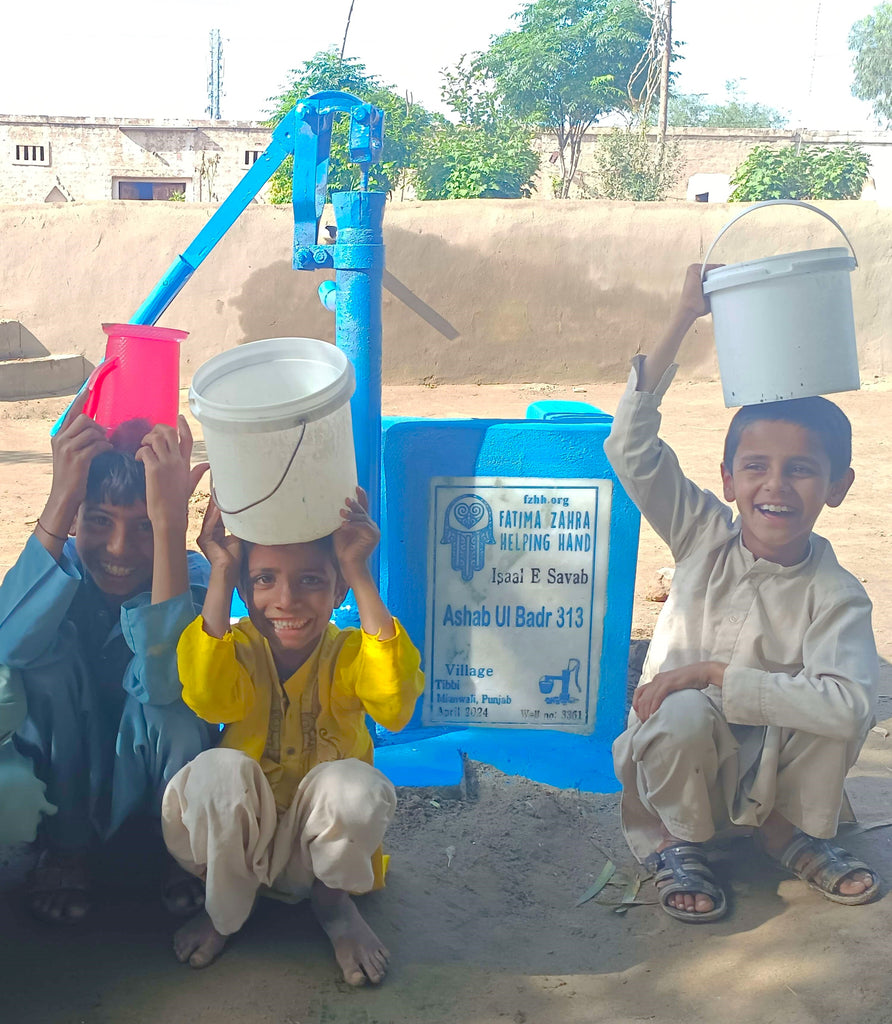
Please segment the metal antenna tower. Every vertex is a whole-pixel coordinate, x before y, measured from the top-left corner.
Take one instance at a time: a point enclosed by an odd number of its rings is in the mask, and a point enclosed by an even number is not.
[[[219,29],[211,29],[210,34],[210,69],[208,79],[208,106],[205,111],[211,119],[221,119],[220,103],[222,94],[223,62],[222,41]]]

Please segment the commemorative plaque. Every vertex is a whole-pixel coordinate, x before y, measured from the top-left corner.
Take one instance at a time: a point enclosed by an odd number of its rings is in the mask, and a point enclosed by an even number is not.
[[[612,482],[608,480],[486,477],[436,477],[431,480],[431,512],[428,535],[427,680],[422,720],[426,726],[482,726],[521,727],[590,733],[594,728],[606,593]]]

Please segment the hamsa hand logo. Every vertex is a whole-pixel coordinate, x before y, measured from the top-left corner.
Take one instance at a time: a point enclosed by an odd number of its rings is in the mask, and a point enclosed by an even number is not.
[[[462,581],[470,581],[474,573],[484,567],[486,546],[494,543],[492,508],[486,501],[477,495],[466,493],[454,498],[445,510],[443,535],[440,544],[451,544],[451,568],[461,574]]]

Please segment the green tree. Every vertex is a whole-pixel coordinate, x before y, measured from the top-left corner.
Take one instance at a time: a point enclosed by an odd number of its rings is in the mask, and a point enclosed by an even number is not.
[[[428,134],[419,154],[415,187],[420,199],[495,198],[515,198],[530,194],[531,180],[539,165],[538,157],[531,147],[534,131],[501,110],[498,96],[487,86],[485,75],[475,63],[464,55],[453,70],[444,72],[443,98],[460,119],[456,125],[445,121]]]
[[[652,140],[639,128],[614,129],[598,139],[593,161],[596,185],[595,194],[597,198],[634,201],[662,201],[679,176],[682,158],[678,142],[670,139],[663,145],[658,139]]]
[[[404,187],[411,175],[421,146],[428,133],[446,119],[401,96],[367,71],[366,66],[355,58],[342,59],[335,49],[320,52],[291,73],[294,77],[287,91],[269,101],[275,104],[267,123],[273,128],[302,99],[318,91],[341,90],[384,110],[384,145],[381,162],[371,166],[369,178],[370,187],[388,192]],[[349,126],[347,117],[341,117],[332,132],[328,181],[329,191],[348,191],[359,187],[360,169],[347,160]],[[274,174],[271,182],[270,199],[274,204],[291,202],[292,158],[288,157]]]
[[[723,103],[711,104],[704,102],[704,94],[685,94],[669,95],[668,125],[679,127],[746,128],[761,128],[780,129],[786,126],[788,119],[784,113],[769,106],[745,100],[739,79],[725,82],[726,98]]]
[[[492,80],[504,113],[557,137],[560,173],[560,197],[566,197],[577,168],[584,134],[599,117],[613,110],[628,110],[631,101],[628,92],[628,82],[648,46],[652,24],[634,0],[536,0],[518,11],[519,28],[494,38],[489,50],[477,59],[478,69]]]
[[[873,13],[853,25],[849,37],[849,49],[854,52],[853,65],[854,78],[851,90],[853,95],[872,104],[874,115],[888,125],[892,123],[892,4],[884,3],[876,7]]]
[[[730,197],[731,201],[752,202],[770,199],[831,200],[859,199],[870,165],[870,157],[854,143],[835,147],[808,146],[755,147],[743,163],[734,172],[730,183],[736,187]]]

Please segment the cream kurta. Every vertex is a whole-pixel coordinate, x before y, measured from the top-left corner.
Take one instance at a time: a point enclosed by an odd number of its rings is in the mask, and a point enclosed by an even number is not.
[[[615,767],[623,787],[623,825],[632,850],[642,860],[660,841],[660,816],[677,837],[701,842],[712,834],[701,809],[685,806],[685,800],[709,801],[714,824],[760,825],[774,805],[810,835],[835,835],[845,772],[854,761],[873,719],[879,664],[871,624],[871,603],[857,579],[839,565],[828,541],[814,534],[805,560],[789,567],[756,558],[742,545],[739,521],[722,501],[685,478],[671,449],[658,438],[660,401],[675,373],[672,367],[652,393],[637,392],[637,367],[621,400],[604,450],[624,487],[658,535],[666,541],[677,564],[669,597],[656,625],[640,683],[649,682],[658,672],[710,660],[727,663],[722,689],[710,687],[683,702],[673,693],[644,726],[631,711],[628,730],[614,744]],[[675,793],[668,792],[658,776],[679,723],[667,728],[673,705],[686,719],[702,715],[702,734],[708,734],[714,775],[697,794],[678,777]],[[803,734],[821,742],[802,760]],[[796,797],[805,772],[808,776],[808,799]],[[680,747],[697,745],[688,737]]]

